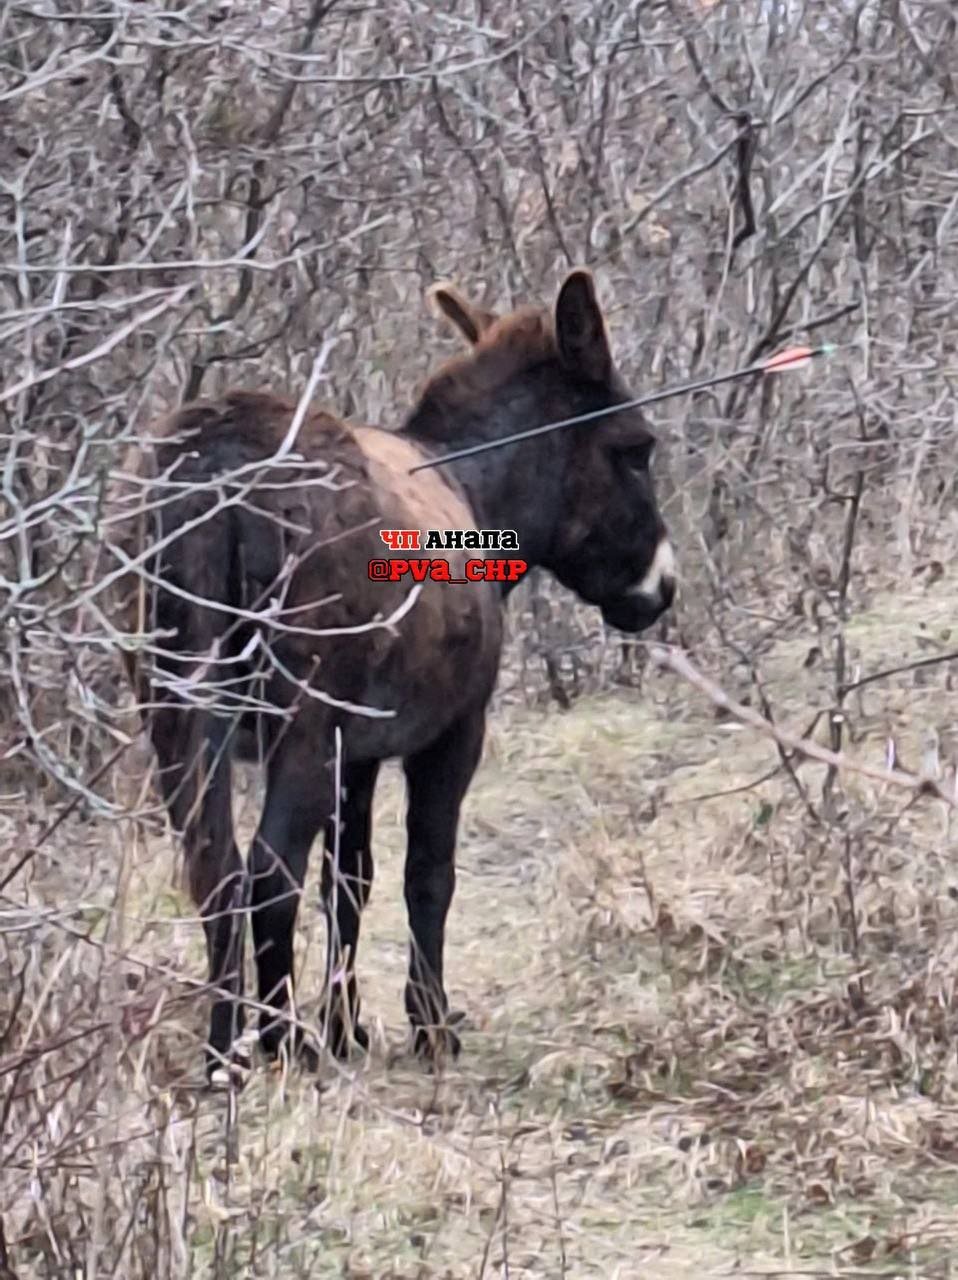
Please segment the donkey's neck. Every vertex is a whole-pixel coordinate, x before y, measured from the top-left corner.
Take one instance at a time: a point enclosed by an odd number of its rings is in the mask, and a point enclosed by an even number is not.
[[[541,564],[547,555],[553,540],[559,490],[559,476],[549,464],[555,460],[537,456],[542,452],[540,441],[526,441],[448,464],[448,469],[465,490],[479,527],[486,529],[515,530],[519,544],[518,555],[532,566]]]
[[[518,555],[532,567],[543,563],[552,545],[559,512],[566,443],[550,435],[507,445],[447,464],[442,469],[463,487],[480,529],[514,529],[519,541]],[[513,413],[503,413],[501,409],[482,413],[474,405],[461,414],[439,413],[435,406],[423,401],[401,430],[431,454],[438,455],[510,435],[529,426],[535,410],[523,415],[519,404],[513,404]]]

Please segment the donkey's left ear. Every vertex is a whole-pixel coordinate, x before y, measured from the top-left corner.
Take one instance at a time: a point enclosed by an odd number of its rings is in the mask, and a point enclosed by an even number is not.
[[[555,327],[558,349],[563,362],[569,370],[591,381],[606,382],[612,373],[613,363],[603,315],[597,299],[592,274],[586,270],[578,269],[570,273],[563,284],[556,303],[555,314]]]
[[[451,284],[439,283],[430,288],[427,295],[432,304],[450,321],[470,345],[476,345],[484,333],[496,320],[495,314],[473,306]]]

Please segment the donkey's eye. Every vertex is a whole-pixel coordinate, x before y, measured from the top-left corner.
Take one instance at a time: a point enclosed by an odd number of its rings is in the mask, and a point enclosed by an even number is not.
[[[621,462],[630,470],[637,472],[647,472],[655,446],[655,439],[649,439],[639,444],[631,445],[618,451]]]

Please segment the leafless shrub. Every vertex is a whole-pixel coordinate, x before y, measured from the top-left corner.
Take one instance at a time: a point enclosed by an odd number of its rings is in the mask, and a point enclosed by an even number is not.
[[[420,299],[434,278],[456,276],[494,307],[547,297],[568,264],[592,266],[611,314],[615,351],[636,390],[738,366],[817,332],[838,346],[823,368],[708,391],[659,408],[658,484],[681,556],[682,602],[661,639],[680,643],[765,723],[817,718],[833,751],[872,751],[882,735],[905,753],[921,738],[939,797],[953,794],[949,712],[933,723],[929,697],[952,688],[954,595],[949,577],[958,538],[953,461],[958,142],[955,132],[956,13],[946,0],[825,4],[506,2],[369,6],[314,0],[257,5],[149,0],[10,0],[0,15],[0,437],[0,820],[5,825],[0,880],[0,1275],[152,1276],[309,1274],[312,1262],[254,1195],[241,1249],[233,1217],[237,1113],[200,1110],[180,1079],[197,1038],[185,921],[174,919],[145,837],[162,825],[120,670],[104,582],[116,570],[107,505],[126,453],[156,414],[191,396],[249,383],[299,394],[311,383],[339,412],[396,424],[418,380],[445,350]],[[683,1056],[729,1102],[734,1060],[757,1089],[768,1058],[825,1036],[839,1071],[851,1036],[876,1081],[889,1043],[933,1050],[937,1097],[947,1100],[955,1082],[944,1044],[954,1025],[939,869],[909,880],[892,855],[896,839],[918,840],[919,807],[890,814],[887,795],[849,801],[835,775],[815,795],[792,748],[778,736],[779,821],[728,838],[727,860],[766,859],[768,906],[789,948],[819,957],[835,937],[854,962],[845,991],[794,997],[788,1014],[684,984],[689,953],[705,967],[753,963],[757,945],[693,933],[648,877],[649,920],[621,920],[635,868],[610,856],[604,888],[568,891],[577,916],[557,918],[578,958],[651,929],[682,997],[662,1019],[654,1049],[625,1054],[620,1096],[642,1101]],[[636,684],[654,705],[665,677],[545,579],[518,591],[500,697],[502,715],[521,716],[523,703],[556,702],[571,714],[589,696]],[[468,1268],[518,1265],[508,1243],[520,1185],[496,1159],[494,1214]],[[917,653],[868,644],[852,623],[920,596]],[[759,1168],[752,1119],[739,1146],[715,1157],[735,1187]],[[544,1155],[553,1236],[567,1272],[554,1160]],[[897,997],[876,957],[879,944],[909,968]],[[642,824],[659,821],[662,780],[641,796]],[[426,1250],[409,1274],[442,1274]],[[954,828],[944,825],[939,858],[947,866]],[[590,844],[589,807],[571,839]],[[215,1171],[198,1191],[196,1166]]]

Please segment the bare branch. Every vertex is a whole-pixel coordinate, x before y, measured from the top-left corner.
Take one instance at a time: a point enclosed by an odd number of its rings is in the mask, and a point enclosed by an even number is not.
[[[894,769],[885,769],[852,759],[844,753],[838,753],[771,723],[767,719],[734,700],[716,683],[697,670],[682,652],[672,647],[655,646],[650,649],[651,660],[657,665],[673,672],[736,719],[772,739],[783,747],[815,762],[831,766],[840,772],[850,772],[884,784],[905,789],[918,795],[932,795],[951,808],[958,808],[958,797],[948,793],[936,780]]]

